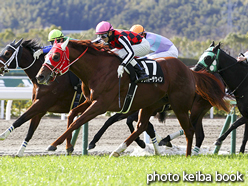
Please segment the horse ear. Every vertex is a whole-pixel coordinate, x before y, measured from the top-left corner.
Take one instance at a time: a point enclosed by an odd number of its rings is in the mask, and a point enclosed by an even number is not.
[[[19,47],[22,42],[23,38],[21,38],[15,45],[16,48]]]
[[[221,45],[220,41],[216,47],[219,49]]]
[[[215,44],[213,40],[209,47],[214,47]]]
[[[217,52],[218,49],[220,49],[220,45],[222,45],[220,43],[214,47],[213,52]]]
[[[68,45],[69,41],[70,38],[68,37],[65,42],[61,45],[62,50],[65,50],[66,46]]]
[[[15,44],[15,39],[14,39],[11,44]]]

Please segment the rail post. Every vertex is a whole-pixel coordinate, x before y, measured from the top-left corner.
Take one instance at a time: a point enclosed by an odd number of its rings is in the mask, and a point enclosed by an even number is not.
[[[236,106],[236,101],[231,101],[230,104],[233,105],[232,109],[228,115],[227,115],[224,126],[223,127],[219,136],[219,137],[223,136],[221,135],[226,132],[230,125],[230,123],[234,123],[236,120],[235,108]],[[235,153],[236,145],[236,129],[231,132],[231,154]],[[213,152],[214,154],[218,154],[219,150],[221,146],[221,145],[217,146],[216,146]]]
[[[231,133],[231,154],[235,154],[236,152],[236,129],[234,129]],[[231,121],[233,124],[236,120],[235,105],[233,107],[233,114],[231,116]]]
[[[229,128],[231,120],[231,113],[229,113],[226,118],[224,125],[219,136],[219,137]],[[221,146],[220,144],[219,146],[215,146],[214,152],[212,153],[217,154],[218,154],[219,150]]]
[[[88,155],[88,149],[87,151],[88,141],[88,122],[83,125],[83,128],[82,135],[83,133],[82,138],[83,143],[82,146],[82,155]]]

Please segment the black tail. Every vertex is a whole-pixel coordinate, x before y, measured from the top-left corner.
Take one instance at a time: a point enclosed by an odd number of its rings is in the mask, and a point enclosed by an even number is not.
[[[170,104],[166,104],[168,105],[165,105],[157,111],[157,115],[156,113],[155,118],[157,118],[160,123],[165,123],[166,118],[167,114],[167,111],[170,110],[171,110]]]

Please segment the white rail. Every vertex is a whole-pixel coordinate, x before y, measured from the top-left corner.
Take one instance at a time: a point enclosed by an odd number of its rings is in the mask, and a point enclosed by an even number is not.
[[[5,76],[7,77],[0,77],[0,91],[1,109],[1,113],[0,118],[3,119],[4,119],[4,101],[7,100],[6,113],[6,120],[10,120],[11,114],[11,108],[13,100],[30,100],[32,97],[32,93],[33,87],[31,83],[29,82],[28,77],[23,76],[13,77]],[[21,79],[25,87],[6,87],[5,84],[4,80],[7,80],[5,79],[11,79],[13,80],[17,79]],[[65,114],[61,114],[61,119],[64,120],[65,120]]]

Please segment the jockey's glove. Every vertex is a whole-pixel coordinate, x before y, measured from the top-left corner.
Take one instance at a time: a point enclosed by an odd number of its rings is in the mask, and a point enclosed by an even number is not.
[[[38,59],[39,57],[43,52],[43,51],[44,50],[40,49],[36,51],[36,53],[35,51],[33,55],[34,59]]]
[[[122,64],[120,64],[117,70],[118,76],[118,78],[122,77],[124,72],[124,65]]]

